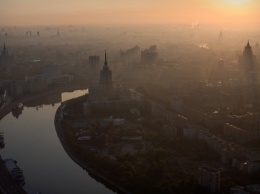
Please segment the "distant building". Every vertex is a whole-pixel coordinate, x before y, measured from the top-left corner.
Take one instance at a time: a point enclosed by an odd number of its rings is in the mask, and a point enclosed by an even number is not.
[[[128,113],[130,113],[130,109],[135,108],[142,111],[143,112],[149,112],[149,103],[146,102],[148,101],[143,100],[137,101],[139,100],[126,99],[128,100],[116,100],[104,101],[92,102],[88,102],[84,103],[84,113],[85,115],[98,114],[100,113],[109,115],[114,114],[119,114],[123,112]]]
[[[39,68],[42,72],[42,74],[33,76],[26,76],[25,78],[25,82],[45,82],[48,84],[66,84],[71,82],[74,78],[72,75],[62,75],[61,72],[61,67],[58,65],[49,65],[42,67],[40,66]]]
[[[227,122],[224,126],[223,133],[225,137],[227,137],[235,139],[237,141],[242,142],[246,142],[248,139],[248,132],[245,130],[237,127],[228,123]]]
[[[95,117],[114,115],[114,114],[129,113],[130,115],[130,110],[136,109],[142,113],[147,114],[150,110],[150,103],[146,100],[142,98],[140,99],[137,98],[135,94],[131,95],[130,91],[125,89],[121,87],[113,87],[112,72],[109,68],[107,61],[106,51],[105,54],[105,60],[104,65],[100,72],[100,77],[99,86],[94,86],[90,87],[89,92],[89,96],[88,101],[83,104],[83,110],[85,115],[90,116],[97,116]]]
[[[125,62],[127,63],[132,62],[139,60],[140,62],[140,48],[139,46],[135,46],[135,47],[125,50],[127,51],[120,50],[120,59]]]
[[[47,79],[49,84],[66,84],[72,82],[74,78],[72,75],[61,75],[57,76]]]
[[[98,56],[89,56],[88,61],[89,68],[91,75],[92,79],[93,77],[94,79],[98,77],[99,70],[100,66],[100,57]]]
[[[233,158],[232,162],[232,166],[240,171],[248,174],[249,175],[254,175],[260,172],[260,160],[249,160],[245,157],[240,157],[242,158]]]
[[[228,123],[227,122],[224,126],[223,133],[225,137],[231,138],[236,141],[238,142],[242,142],[242,143],[253,140],[260,139],[260,130],[245,130],[241,128],[235,126]]]
[[[48,89],[48,85],[47,81],[43,80],[39,80],[35,81],[31,81],[25,82],[24,87],[24,93],[31,94],[39,93],[47,90]]]
[[[32,32],[30,31],[26,31],[26,36],[31,37],[32,36]]]
[[[256,74],[255,76],[257,70],[256,63],[256,56],[254,55],[253,54],[252,48],[249,42],[249,40],[247,44],[244,48],[243,55],[242,54],[239,58],[239,61],[240,65],[244,72],[245,78],[247,80],[252,81],[256,80],[255,79]]]
[[[23,87],[22,82],[14,82],[11,87],[11,90],[10,91],[13,97],[15,98],[23,95]]]
[[[246,157],[242,157],[238,158],[233,158],[232,161],[232,167],[236,168],[237,169],[242,172],[245,172],[247,168],[247,164],[248,160]]]
[[[6,47],[5,42],[4,44],[1,56],[0,57],[0,63],[1,71],[5,71],[7,67],[8,57],[9,59],[8,51]]]
[[[187,137],[187,138],[191,139],[195,140],[193,139],[198,139],[198,129],[195,127],[186,127],[184,128],[183,129],[183,136]]]
[[[255,160],[253,161],[248,161],[247,163],[247,167],[246,172],[250,175],[252,175],[260,172],[260,160]]]
[[[218,37],[220,40],[223,39],[223,34],[222,30],[221,30],[218,36]]]
[[[61,36],[60,35],[59,28],[57,28],[57,37]]]
[[[170,107],[173,111],[178,112],[182,112],[183,110],[184,102],[182,98],[175,98],[174,100],[173,98],[170,102]]]
[[[43,66],[42,75],[46,78],[60,76],[61,74],[61,70],[60,66],[56,65],[48,65],[44,67]]]
[[[166,123],[164,123],[162,129],[164,136],[168,138],[173,138],[177,136],[178,134],[177,135],[178,130],[177,127],[170,125]]]
[[[206,167],[203,167],[199,168],[198,182],[199,184],[200,185],[209,189],[210,193],[218,193],[220,190],[220,172],[221,171]]]
[[[109,93],[111,90],[113,85],[112,78],[112,72],[109,68],[107,61],[106,50],[105,53],[105,60],[104,65],[100,72],[100,86],[102,89],[104,93]]]
[[[8,56],[8,51],[4,42],[4,46],[2,52],[2,57],[4,57]]]
[[[141,52],[141,64],[144,65],[150,65],[157,64],[158,58],[157,46],[155,45],[151,45],[153,46],[149,46],[151,47]]]
[[[2,53],[0,57],[0,72],[3,73],[3,72],[8,74],[12,73],[10,71],[12,67],[12,57],[10,56],[6,47],[6,46],[5,42],[2,50]]]

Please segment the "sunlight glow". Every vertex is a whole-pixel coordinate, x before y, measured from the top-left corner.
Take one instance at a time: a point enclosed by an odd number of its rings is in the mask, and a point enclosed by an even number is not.
[[[75,1],[65,0],[62,1],[58,0],[4,0],[0,1],[0,25],[45,25],[68,24],[145,24],[188,23],[195,21],[202,23],[240,25],[249,24],[255,26],[259,26],[260,22],[260,0],[174,0],[161,0],[160,2],[156,0],[141,0],[137,1],[129,0],[94,0],[73,0]]]
[[[250,2],[250,0],[226,0],[229,4],[238,5],[244,5]]]

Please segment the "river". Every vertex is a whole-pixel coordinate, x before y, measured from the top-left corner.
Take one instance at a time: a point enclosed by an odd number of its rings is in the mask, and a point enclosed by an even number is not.
[[[5,141],[6,144],[4,149],[0,150],[0,153],[3,159],[11,158],[17,160],[17,164],[24,171],[25,181],[24,189],[30,194],[37,192],[41,192],[41,194],[85,194],[89,193],[94,194],[110,194],[115,193],[108,189],[102,184],[92,178],[66,154],[57,136],[54,124],[54,119],[55,113],[62,101],[80,96],[86,93],[88,90],[79,90],[72,92],[53,95],[46,98],[35,100],[27,104],[24,108],[21,114],[18,112],[10,113],[3,118],[0,122],[0,131],[4,131]]]

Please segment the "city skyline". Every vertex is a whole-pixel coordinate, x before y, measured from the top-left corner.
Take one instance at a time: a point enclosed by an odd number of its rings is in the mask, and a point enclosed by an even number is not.
[[[197,23],[227,26],[255,26],[260,24],[260,19],[258,11],[260,7],[260,2],[256,0],[220,0],[216,1],[210,0],[199,0],[193,1],[189,0],[185,1],[174,0],[152,1],[145,0],[139,1],[135,1],[123,0],[125,1],[113,0],[109,1],[103,0],[91,1],[89,0],[85,1],[81,0],[73,1],[48,0],[44,1],[40,0],[35,1],[29,0],[20,1],[16,0],[3,0],[0,4],[0,25],[36,25],[77,24],[127,24],[167,24],[190,23]]]

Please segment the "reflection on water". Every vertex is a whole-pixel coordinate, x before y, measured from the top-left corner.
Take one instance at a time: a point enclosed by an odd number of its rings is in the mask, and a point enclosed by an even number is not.
[[[22,114],[23,108],[19,109],[14,109],[12,110],[12,114],[15,118],[19,119],[17,118]]]
[[[56,103],[60,103],[62,100],[62,96],[61,98],[62,94],[60,93],[56,93],[58,94],[53,94],[48,96],[44,96],[44,97],[33,100],[29,102],[25,103],[25,106],[30,107],[40,108],[41,107],[44,105],[50,105],[54,106]]]
[[[62,96],[62,100],[66,100],[72,97],[80,96],[86,93],[86,89],[72,93],[67,93],[60,95],[49,96],[49,98],[43,98],[28,104],[24,108],[21,114],[17,118],[10,114],[3,118],[0,123],[0,131],[4,131],[6,145],[4,149],[0,150],[1,158],[12,158],[18,161],[20,167],[23,169],[26,183],[24,188],[28,193],[39,192],[43,194],[71,194],[73,193],[78,194],[89,193],[93,194],[98,193],[114,193],[90,177],[84,170],[71,160],[65,152],[57,136],[54,126],[54,119],[55,113],[60,103],[60,96]]]

